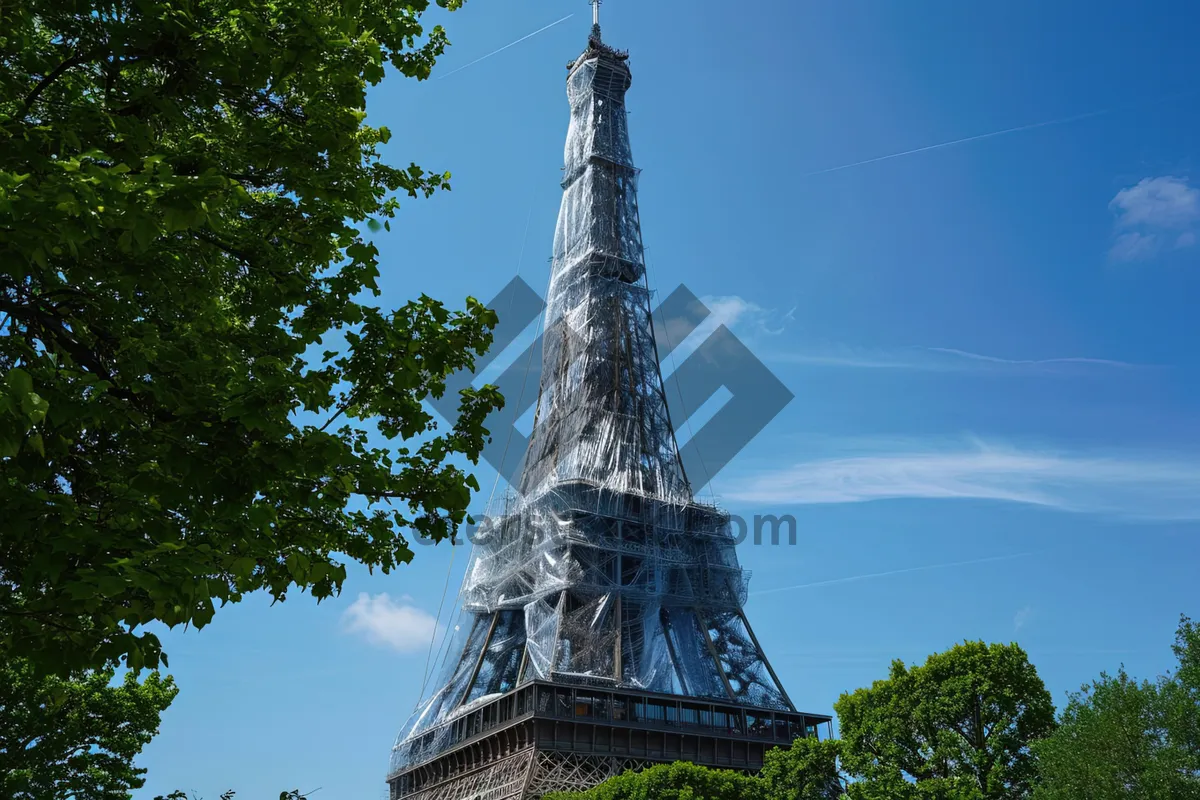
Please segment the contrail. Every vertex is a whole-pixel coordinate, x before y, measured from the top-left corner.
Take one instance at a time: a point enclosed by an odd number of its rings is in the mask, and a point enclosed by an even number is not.
[[[803,178],[852,168],[924,152],[931,151],[1014,133],[1046,127],[1066,124],[1113,113],[1121,109],[1112,108],[1049,121],[1040,122],[968,137],[868,159],[806,173]]]
[[[572,13],[556,21],[518,39],[502,47],[467,64],[453,70],[439,77],[439,80],[446,78],[479,63],[543,32],[572,18],[575,15]]]
[[[753,592],[752,595],[760,595],[861,581],[869,579],[931,570],[998,562],[1030,557],[1037,554],[1031,552],[963,561],[922,566],[876,573],[841,578]]]
[[[1157,104],[1169,100],[1186,97],[1196,94],[1195,90],[1190,90],[1161,96],[1142,102],[1036,123],[968,137],[918,148],[806,173],[803,178],[847,169],[929,151],[950,147],[962,144],[1045,127],[1061,125],[1123,111],[1131,110]]]

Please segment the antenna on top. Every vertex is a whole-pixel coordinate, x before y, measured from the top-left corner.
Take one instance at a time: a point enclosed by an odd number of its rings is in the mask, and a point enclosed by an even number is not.
[[[602,0],[589,0],[589,1],[593,8],[593,28],[598,31],[600,24],[600,7]]]

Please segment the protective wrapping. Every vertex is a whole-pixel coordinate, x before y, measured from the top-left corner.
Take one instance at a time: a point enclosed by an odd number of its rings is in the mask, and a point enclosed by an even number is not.
[[[594,38],[583,55],[572,65],[567,85],[572,116],[565,149],[564,194],[556,231],[545,327],[542,378],[533,432],[518,487],[500,498],[479,529],[460,597],[464,618],[445,659],[438,689],[414,714],[393,749],[393,772],[435,756],[446,745],[449,724],[477,704],[531,680],[632,689],[714,699],[762,708],[794,710],[773,677],[743,615],[749,576],[739,567],[727,514],[695,501],[681,463],[666,402],[655,343],[637,207],[637,175],[630,150],[624,98],[631,81],[625,57]]]

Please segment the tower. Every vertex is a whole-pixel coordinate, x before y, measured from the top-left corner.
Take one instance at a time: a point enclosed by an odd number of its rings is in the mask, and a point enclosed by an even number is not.
[[[637,206],[637,172],[631,154],[624,97],[632,82],[627,55],[601,42],[597,3],[587,50],[569,66],[567,90],[571,113],[546,315],[542,376],[534,427],[517,491],[506,496],[499,514],[482,522],[460,597],[464,615],[437,688],[396,739],[388,781],[392,800],[502,800],[589,787],[630,767],[675,760],[746,770],[760,768],[765,750],[815,733],[828,716],[798,712],[776,678],[744,614],[748,577],[739,566],[727,514],[695,500],[676,446],[656,350]]]

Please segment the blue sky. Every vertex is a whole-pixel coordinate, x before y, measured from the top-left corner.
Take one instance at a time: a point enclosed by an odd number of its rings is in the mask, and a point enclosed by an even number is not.
[[[800,525],[797,547],[742,546],[739,557],[753,574],[748,615],[792,698],[806,710],[828,713],[838,695],[884,676],[889,659],[919,660],[960,640],[1017,641],[1026,647],[1056,699],[1107,668],[1148,676],[1170,667],[1170,641],[1179,613],[1200,614],[1195,572],[1200,549],[1200,362],[1195,308],[1200,295],[1200,177],[1196,173],[1200,53],[1193,45],[1198,9],[1185,2],[763,2],[746,11],[712,1],[635,3],[611,0],[604,7],[606,40],[632,51],[631,125],[651,286],[664,295],[683,282],[715,310],[797,397],[714,482],[710,491],[735,514],[793,513]],[[299,595],[272,609],[260,598],[220,612],[210,629],[166,636],[173,672],[183,689],[139,763],[151,769],[144,798],[179,787],[212,798],[228,787],[246,798],[321,787],[318,798],[379,798],[392,740],[416,701],[444,585],[452,602],[468,551],[421,547],[413,564],[388,577],[353,569],[344,596],[319,606]],[[541,290],[546,283],[566,127],[565,64],[581,50],[591,19],[583,2],[472,3],[444,20],[454,45],[427,84],[388,80],[372,94],[371,122],[393,128],[389,159],[454,172],[453,192],[405,205],[400,221],[382,240],[384,302],[398,305],[421,291],[454,303],[469,294],[488,300],[517,273]],[[574,11],[574,17],[485,60],[449,73]],[[1015,128],[1066,121],[860,164],[864,161]],[[496,477],[486,466],[478,472],[487,491]]]

